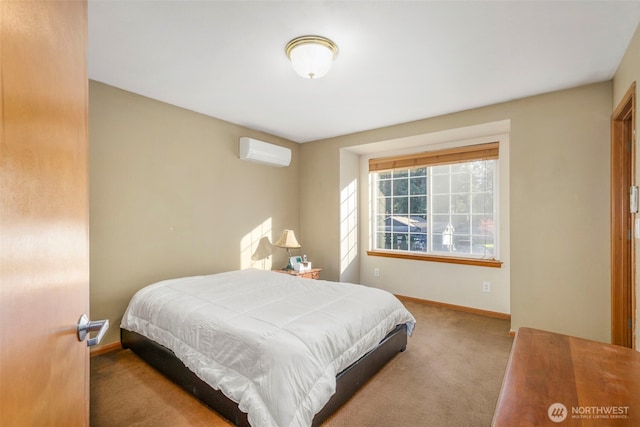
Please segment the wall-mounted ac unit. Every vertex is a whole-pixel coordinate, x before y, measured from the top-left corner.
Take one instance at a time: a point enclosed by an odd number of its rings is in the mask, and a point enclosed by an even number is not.
[[[285,167],[289,166],[291,159],[291,149],[247,137],[241,137],[239,145],[239,155],[240,159],[262,163],[280,167]]]

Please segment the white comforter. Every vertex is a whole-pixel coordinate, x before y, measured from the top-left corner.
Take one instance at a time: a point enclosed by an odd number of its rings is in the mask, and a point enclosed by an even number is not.
[[[122,321],[122,328],[139,333],[171,349],[184,364],[212,387],[221,391],[247,413],[251,426],[310,426],[314,416],[326,403],[335,391],[336,374],[376,346],[381,339],[398,324],[406,323],[411,334],[416,320],[393,295],[385,291],[365,286],[297,278],[274,272],[259,270],[242,270],[232,272],[162,281],[141,289],[132,299]]]

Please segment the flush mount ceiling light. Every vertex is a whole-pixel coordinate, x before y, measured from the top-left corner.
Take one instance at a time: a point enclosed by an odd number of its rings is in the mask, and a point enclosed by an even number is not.
[[[286,45],[285,50],[287,56],[291,61],[294,69],[296,73],[305,78],[312,79],[317,79],[327,74],[338,52],[338,47],[334,42],[324,37],[318,36],[302,36],[292,40]]]

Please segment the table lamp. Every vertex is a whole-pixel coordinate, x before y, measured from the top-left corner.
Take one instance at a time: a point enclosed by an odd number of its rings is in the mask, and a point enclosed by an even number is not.
[[[301,247],[296,238],[293,230],[285,229],[282,234],[279,240],[275,244],[275,246],[287,249],[289,257],[288,262],[286,269],[289,270],[293,269],[290,258],[291,258],[291,249],[297,248]]]

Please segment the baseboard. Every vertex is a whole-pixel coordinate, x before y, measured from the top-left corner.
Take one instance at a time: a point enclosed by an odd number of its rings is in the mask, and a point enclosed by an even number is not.
[[[510,314],[491,311],[445,303],[434,301],[400,295],[396,295],[397,298],[401,300],[436,306],[449,309],[491,317],[503,319],[507,320],[511,320],[511,316]]]
[[[90,351],[90,356],[92,357],[104,354],[110,352],[122,349],[122,345],[120,341],[116,342],[99,346],[100,347],[92,348]]]

